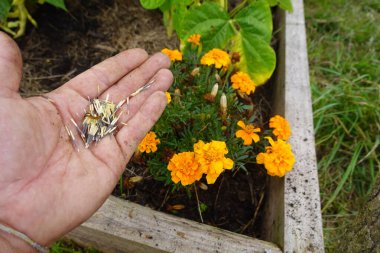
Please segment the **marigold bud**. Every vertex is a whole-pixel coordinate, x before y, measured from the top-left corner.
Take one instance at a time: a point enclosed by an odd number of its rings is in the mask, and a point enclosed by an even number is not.
[[[174,92],[174,99],[175,103],[181,102],[180,101],[181,92],[180,89],[176,88]]]
[[[215,78],[217,82],[221,83],[221,78],[217,72],[215,75]]]
[[[200,69],[199,67],[195,68],[194,68],[191,73],[192,77],[193,76],[199,75]]]
[[[213,87],[211,92],[211,96],[215,98],[218,92],[218,90],[219,86],[216,82]]]
[[[213,103],[215,100],[215,98],[218,92],[218,87],[220,86],[216,83],[215,83],[210,93],[206,93],[203,97],[206,101]]]
[[[197,181],[197,186],[201,189],[206,191],[207,189],[208,191],[208,186],[205,184],[201,182]]]
[[[233,52],[232,54],[231,61],[232,63],[236,63],[240,61],[240,56],[239,52]]]
[[[226,115],[227,113],[227,99],[225,93],[223,93],[220,100],[220,103],[222,115]]]

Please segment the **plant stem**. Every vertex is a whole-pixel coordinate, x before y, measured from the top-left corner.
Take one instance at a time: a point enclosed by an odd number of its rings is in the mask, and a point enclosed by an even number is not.
[[[233,9],[230,12],[230,16],[231,18],[235,16],[240,10],[244,8],[247,3],[247,0],[244,0]]]
[[[197,201],[197,205],[200,218],[202,223],[204,223],[204,221],[202,216],[201,207],[200,209],[200,204],[198,196],[197,187],[196,188],[195,184],[193,184],[194,186],[196,197]]]
[[[120,178],[119,187],[120,195],[124,194],[123,193],[123,177],[121,174]]]

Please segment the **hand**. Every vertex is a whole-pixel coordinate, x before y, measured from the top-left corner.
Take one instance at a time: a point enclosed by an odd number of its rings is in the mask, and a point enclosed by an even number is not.
[[[173,77],[169,69],[170,61],[164,54],[159,53],[149,57],[146,52],[140,49],[128,50],[106,60],[74,78],[59,88],[45,95],[49,98],[37,97],[22,99],[18,93],[22,70],[22,62],[19,50],[14,42],[6,35],[0,32],[0,189],[0,223],[11,227],[25,234],[42,245],[48,245],[61,236],[86,220],[97,210],[111,193],[138,144],[160,116],[168,100],[163,92],[171,85]],[[127,109],[126,104],[122,107],[124,113],[119,120],[118,133],[103,138],[100,142],[85,149],[83,144],[70,118],[81,125],[85,109],[89,103],[88,98],[100,97],[104,99],[108,93],[111,101],[117,103],[152,79],[156,80],[151,87],[131,99]],[[80,152],[76,151],[64,127],[66,126],[75,134],[76,142]]]

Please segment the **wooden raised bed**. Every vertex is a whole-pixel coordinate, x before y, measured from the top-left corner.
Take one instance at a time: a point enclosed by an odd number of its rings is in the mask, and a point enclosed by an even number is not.
[[[318,180],[314,139],[310,88],[303,5],[303,0],[293,0],[294,12],[290,14],[280,11],[277,22],[280,29],[278,60],[277,70],[274,79],[274,112],[286,116],[292,127],[292,137],[290,141],[297,160],[293,171],[282,178],[271,177],[268,189],[263,229],[264,241],[220,229],[163,213],[111,196],[99,210],[87,221],[66,236],[82,244],[91,245],[106,252],[255,252],[324,252]]]

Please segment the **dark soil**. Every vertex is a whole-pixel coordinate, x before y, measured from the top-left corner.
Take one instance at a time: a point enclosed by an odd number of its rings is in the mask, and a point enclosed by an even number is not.
[[[24,63],[24,76],[20,91],[25,96],[31,96],[52,90],[61,85],[73,77],[99,62],[125,49],[138,47],[143,48],[150,54],[159,51],[164,47],[177,48],[178,43],[174,36],[172,40],[167,38],[165,29],[162,25],[162,15],[158,12],[145,10],[137,5],[138,1],[124,0],[99,0],[85,1],[71,0],[66,2],[68,13],[46,4],[41,6],[33,15],[39,25],[38,30],[30,26],[26,35],[17,41],[22,51]]]
[[[76,75],[92,66],[124,49],[140,47],[151,53],[159,51],[165,47],[172,48],[178,48],[178,43],[175,38],[168,39],[162,23],[161,12],[147,11],[138,6],[138,1],[114,0],[102,0],[84,1],[73,0],[66,1],[69,14],[48,5],[41,6],[33,15],[39,25],[38,29],[29,27],[27,34],[17,41],[22,51],[24,62],[24,75],[20,90],[23,96],[30,96],[47,92],[61,85]],[[208,186],[208,190],[203,190],[197,187],[198,199],[207,209],[201,214],[205,223],[233,231],[260,238],[260,220],[267,177],[265,172],[262,168],[250,167],[248,173],[241,171],[227,171],[220,177],[214,185]],[[123,176],[123,191],[120,195],[120,184],[115,188],[114,194],[148,207],[191,219],[200,221],[196,195],[193,187],[186,191],[171,191],[171,187],[153,180],[145,169],[130,162]],[[255,95],[259,103],[255,106],[269,113],[267,89],[259,88]],[[142,176],[143,180],[137,183],[131,184],[129,178],[137,175]]]
[[[248,174],[243,171],[234,172],[226,171],[219,177],[215,184],[211,185],[207,185],[208,190],[202,190],[199,185],[196,185],[199,203],[207,209],[202,214],[204,223],[215,226],[235,232],[244,234],[258,238],[260,237],[260,221],[261,215],[260,211],[263,204],[267,175],[265,171],[260,168],[251,167]],[[131,162],[123,176],[123,186],[122,195],[118,184],[113,193],[115,195],[151,208],[201,222],[196,195],[194,186],[187,189],[189,190],[172,191],[173,186],[166,186],[162,183],[154,180],[149,174],[148,171],[140,166],[135,166]],[[138,183],[131,183],[130,178],[137,175],[141,176],[145,179]],[[206,181],[202,181],[205,186]]]

